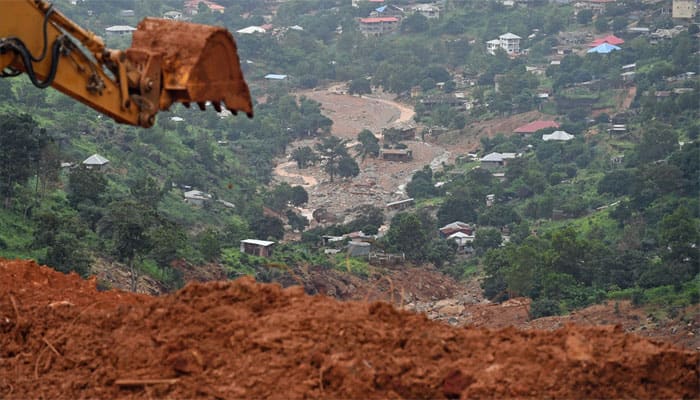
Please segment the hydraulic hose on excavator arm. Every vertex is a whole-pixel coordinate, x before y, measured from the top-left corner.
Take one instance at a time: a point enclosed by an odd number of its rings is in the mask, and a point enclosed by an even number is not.
[[[0,3],[0,77],[11,77],[26,73],[34,85],[40,88],[53,87],[121,123],[146,127],[153,126],[157,111],[168,109],[175,101],[189,107],[190,103],[197,103],[202,110],[210,102],[218,112],[224,107],[235,113],[242,111],[252,118],[253,110],[249,90],[242,73],[234,39],[225,28],[152,18],[145,18],[133,33],[132,47],[124,51],[108,49],[98,36],[72,22],[45,0],[5,0]]]

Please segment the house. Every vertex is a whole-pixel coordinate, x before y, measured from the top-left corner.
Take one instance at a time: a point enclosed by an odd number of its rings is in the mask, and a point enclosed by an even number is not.
[[[371,248],[371,244],[367,242],[357,241],[350,241],[347,246],[347,252],[349,256],[354,257],[369,257],[370,252]]]
[[[511,33],[505,33],[507,34],[500,35],[499,38],[501,48],[505,50],[509,54],[516,54],[520,53],[520,43],[521,37]]]
[[[596,39],[589,44],[589,47],[596,47],[604,43],[607,43],[616,46],[618,46],[625,43],[624,39],[619,38],[614,35],[608,35],[608,36],[601,38]]]
[[[388,161],[408,161],[412,160],[412,150],[408,149],[380,149],[380,155],[381,159]]]
[[[495,201],[495,194],[488,194],[486,197],[486,205],[487,207],[491,207],[494,205]]]
[[[438,19],[440,16],[440,9],[436,5],[430,4],[418,4],[412,8],[414,13],[417,13],[422,15],[429,19]]]
[[[210,201],[212,199],[212,195],[198,190],[191,190],[184,193],[184,200],[186,203],[198,206],[202,206],[206,202]]]
[[[628,27],[627,29],[627,33],[631,35],[643,35],[645,36],[650,34],[650,28],[646,27],[642,27],[636,26],[634,27]]]
[[[611,134],[614,133],[619,134],[626,133],[627,131],[626,125],[624,124],[612,124],[611,128],[608,128],[608,132]]]
[[[546,68],[539,66],[526,66],[526,72],[528,72],[534,75],[542,76],[546,74]]]
[[[550,134],[544,134],[542,137],[543,141],[568,141],[574,138],[574,135],[572,135],[564,131],[558,130]]]
[[[218,199],[220,200],[217,200],[218,203],[223,205],[225,207],[230,209],[234,209],[236,208],[235,204],[232,203],[224,200]]]
[[[410,198],[402,200],[388,203],[386,206],[388,210],[393,210],[391,211],[399,210],[403,210],[412,206],[416,203],[415,202],[414,198]]]
[[[557,36],[558,41],[563,44],[569,46],[574,46],[583,44],[592,39],[592,35],[588,31],[578,30],[562,32],[560,32]]]
[[[422,92],[422,88],[419,86],[413,86],[410,90],[410,97],[412,98],[416,98],[421,96]]]
[[[480,159],[481,165],[483,168],[493,169],[501,167],[507,165],[507,160],[516,158],[518,154],[514,153],[503,153],[493,152]]]
[[[469,100],[463,96],[459,98],[456,93],[454,94],[445,94],[433,95],[425,97],[420,99],[420,103],[430,108],[437,107],[444,105],[448,105],[457,109],[465,109],[467,104],[469,103]]]
[[[371,242],[375,240],[375,236],[366,234],[362,231],[361,230],[359,231],[351,232],[347,234],[343,235],[343,236],[348,238],[352,241],[363,242]]]
[[[607,43],[603,43],[599,45],[588,50],[587,53],[609,54],[613,51],[617,51],[622,49],[621,48],[617,46]]]
[[[665,29],[657,29],[650,35],[652,39],[671,39],[681,33],[685,29],[681,26],[676,26],[676,27]]]
[[[102,156],[98,154],[93,154],[82,162],[82,163],[86,168],[100,170],[106,167],[109,162],[109,160]]]
[[[394,5],[383,5],[370,12],[370,17],[393,17],[402,18],[404,15],[404,10],[401,8]]]
[[[455,221],[440,228],[439,230],[441,238],[448,238],[452,235],[459,232],[471,236],[474,234],[475,229],[470,225],[466,223],[459,221]]]
[[[494,54],[499,48],[503,50],[510,55],[519,54],[520,52],[520,43],[521,37],[520,37],[510,32],[499,36],[499,38],[487,42],[487,50],[490,54]]]
[[[380,4],[384,3],[384,0],[351,0],[351,3],[352,7],[359,7],[359,4],[365,1],[366,1],[373,4]]]
[[[128,35],[132,33],[132,32],[136,30],[136,28],[126,25],[114,25],[116,26],[111,26],[105,29],[107,33],[107,35]]]
[[[560,126],[556,121],[550,120],[540,120],[538,121],[534,121],[516,128],[513,133],[522,134],[526,136],[526,137],[540,130],[550,128],[559,128]]]
[[[693,0],[672,0],[672,19],[691,19],[695,17],[696,9],[696,2]]]
[[[494,39],[486,42],[486,46],[487,52],[493,55],[500,49],[500,40],[498,39]]]
[[[491,54],[496,54],[497,49],[503,49],[506,53],[511,54],[520,54],[520,43],[521,37],[512,33],[508,32],[498,37],[498,39],[489,40],[486,44],[486,50]]]
[[[397,122],[393,124],[389,127],[383,130],[383,135],[386,135],[387,131],[397,133],[401,140],[414,140],[416,136],[417,130],[416,124],[410,121],[405,122]]]
[[[615,3],[616,0],[583,0],[574,4],[574,8],[577,13],[580,11],[585,9],[590,10],[595,14],[600,14],[604,13],[608,4]]]
[[[287,75],[281,74],[266,74],[264,78],[268,80],[275,80],[280,81],[285,80],[287,79]]]
[[[248,27],[238,30],[235,32],[242,34],[244,34],[265,33],[266,31],[265,29],[259,26],[248,26]]]
[[[359,18],[359,25],[361,33],[367,36],[379,36],[396,31],[399,25],[399,18],[395,17],[371,17],[367,18]]]
[[[208,0],[187,0],[184,5],[184,9],[186,14],[192,15],[196,15],[198,12],[200,3],[204,5],[212,12],[225,13],[225,7],[218,4],[212,1]]]
[[[322,241],[324,246],[336,247],[340,245],[345,242],[346,238],[345,236],[322,235]]]
[[[261,257],[267,257],[271,256],[272,252],[273,246],[276,242],[262,240],[252,239],[246,239],[240,241],[240,252]]]
[[[176,20],[176,21],[183,20],[183,13],[179,11],[168,11],[163,14],[163,18],[165,19]]]
[[[620,74],[622,81],[626,83],[633,82],[636,75],[636,72],[634,71],[628,71]]]
[[[475,236],[474,234],[468,234],[461,232],[456,232],[446,238],[448,240],[454,240],[458,246],[457,251],[460,252],[470,253],[473,252],[472,243],[474,242]]]

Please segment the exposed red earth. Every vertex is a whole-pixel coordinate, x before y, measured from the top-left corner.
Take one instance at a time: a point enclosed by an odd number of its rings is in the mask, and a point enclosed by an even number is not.
[[[393,398],[699,398],[698,353],[624,333],[620,327],[587,327],[568,325],[554,331],[472,328],[455,328],[381,302],[341,302],[325,296],[308,296],[301,288],[255,283],[250,277],[226,282],[192,283],[174,294],[154,297],[117,291],[97,292],[94,281],[63,274],[32,262],[0,260],[0,399],[51,398],[340,398],[344,399]]]

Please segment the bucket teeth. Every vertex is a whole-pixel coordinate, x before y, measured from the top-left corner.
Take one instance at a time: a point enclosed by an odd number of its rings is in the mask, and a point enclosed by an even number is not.
[[[206,103],[204,102],[197,102],[197,104],[200,110],[203,111],[206,109]]]
[[[212,102],[213,106],[218,113],[222,112],[221,102]]]
[[[191,104],[188,102],[183,102],[182,105],[183,103],[184,107],[189,108],[191,107]]]

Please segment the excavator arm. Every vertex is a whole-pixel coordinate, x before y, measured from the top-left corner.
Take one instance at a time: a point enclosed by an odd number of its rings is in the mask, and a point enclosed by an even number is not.
[[[252,118],[253,110],[249,90],[242,73],[235,42],[231,34],[224,28],[153,18],[145,18],[133,33],[131,47],[125,51],[106,48],[101,38],[79,26],[54,9],[47,0],[2,0],[0,4],[0,78],[27,74],[32,83],[39,88],[52,87],[112,118],[118,122],[147,128],[153,126],[157,111],[168,109],[176,101],[188,106],[196,102],[203,111],[209,102],[219,113],[224,106],[235,113],[242,111]]]

